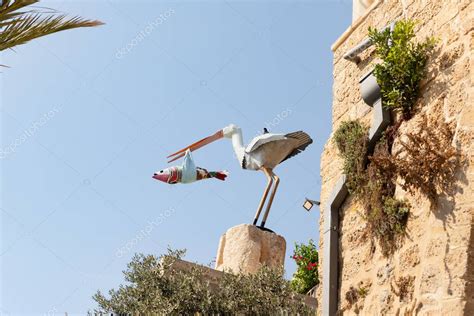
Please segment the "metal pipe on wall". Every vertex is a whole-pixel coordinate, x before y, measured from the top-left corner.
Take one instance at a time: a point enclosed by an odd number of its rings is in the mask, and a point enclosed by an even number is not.
[[[345,53],[343,56],[344,59],[357,63],[361,61],[360,57],[358,55],[364,51],[368,48],[373,45],[371,39],[367,37],[354,47]],[[389,28],[390,28],[390,31],[393,31],[395,24],[395,22],[393,22],[385,27],[381,30],[383,31]]]

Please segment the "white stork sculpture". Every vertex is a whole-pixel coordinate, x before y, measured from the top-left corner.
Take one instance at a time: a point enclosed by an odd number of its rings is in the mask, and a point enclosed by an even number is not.
[[[245,148],[243,144],[242,130],[237,126],[232,124],[210,136],[196,142],[168,156],[167,158],[172,158],[169,163],[184,156],[187,150],[194,151],[212,142],[222,138],[228,138],[232,140],[233,149],[242,168],[250,170],[262,170],[268,179],[268,183],[265,189],[254,218],[253,225],[256,225],[262,209],[266,201],[269,192],[274,182],[273,189],[262,221],[260,227],[264,228],[280,179],[273,171],[276,166],[287,159],[292,157],[303,151],[312,141],[309,135],[302,131],[286,134],[280,134],[270,133],[264,128],[264,134],[255,137]]]

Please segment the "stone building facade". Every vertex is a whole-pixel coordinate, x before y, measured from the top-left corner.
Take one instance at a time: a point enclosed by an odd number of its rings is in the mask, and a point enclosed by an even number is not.
[[[413,19],[418,21],[416,32],[419,40],[431,35],[438,39],[436,51],[428,62],[428,77],[422,84],[422,92],[419,109],[412,119],[403,123],[399,131],[401,136],[418,127],[422,115],[443,120],[455,126],[453,145],[460,149],[465,161],[456,174],[457,188],[453,199],[441,196],[434,209],[423,195],[409,195],[397,186],[396,196],[407,198],[412,206],[407,226],[407,235],[400,246],[392,256],[384,257],[377,243],[373,244],[365,233],[366,222],[357,210],[361,207],[348,196],[339,210],[338,230],[338,262],[331,262],[337,266],[337,311],[344,314],[385,315],[474,315],[474,119],[473,74],[474,58],[472,54],[474,43],[474,1],[466,0],[379,0],[372,3],[351,25],[332,47],[334,55],[333,68],[334,83],[333,88],[332,123],[334,132],[344,120],[358,119],[370,126],[373,110],[362,100],[359,88],[359,79],[372,68],[374,60],[374,48],[370,47],[360,54],[361,59],[358,64],[342,58],[344,54],[366,38],[369,25],[380,29],[398,19]],[[332,191],[341,175],[342,162],[330,138],[326,143],[321,159],[321,174],[322,178],[320,236],[320,274],[323,278],[317,294],[320,314],[328,315],[325,305],[324,288],[330,286],[324,272],[326,261],[324,222],[330,210],[327,205]],[[398,281],[404,277],[413,278],[412,297],[401,297]],[[352,304],[345,297],[351,287],[358,289],[358,301]]]

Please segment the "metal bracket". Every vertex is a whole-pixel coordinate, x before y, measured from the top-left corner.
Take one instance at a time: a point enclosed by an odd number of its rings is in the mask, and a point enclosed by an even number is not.
[[[368,48],[373,44],[370,38],[367,37],[354,47],[345,53],[343,56],[344,59],[351,61],[357,64],[361,61],[361,59],[358,55],[364,51]],[[383,31],[389,28],[390,28],[390,31],[393,31],[395,24],[396,20],[390,24],[384,27],[382,30]]]

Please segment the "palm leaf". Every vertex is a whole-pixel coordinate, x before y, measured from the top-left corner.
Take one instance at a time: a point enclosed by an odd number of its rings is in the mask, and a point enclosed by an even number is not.
[[[3,0],[1,5],[0,8],[0,21],[8,21],[5,23],[12,22],[12,19],[18,16],[33,12],[35,11],[33,10],[23,11],[19,11],[19,10],[35,3],[39,2],[39,0],[18,0],[14,1],[8,0]]]
[[[4,0],[0,8],[0,51],[19,45],[24,44],[33,39],[54,33],[70,29],[82,27],[90,27],[102,25],[102,22],[95,20],[89,20],[78,17],[69,18],[64,15],[57,15],[50,12],[43,12],[36,10],[22,10],[27,7],[40,1],[38,0]]]

